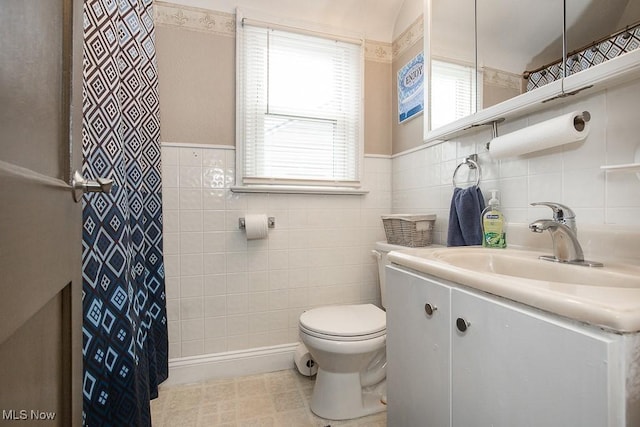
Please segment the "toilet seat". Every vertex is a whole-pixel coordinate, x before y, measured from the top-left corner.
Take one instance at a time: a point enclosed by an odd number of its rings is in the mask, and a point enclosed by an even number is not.
[[[315,337],[335,341],[362,341],[386,335],[386,312],[371,304],[352,305],[329,306],[314,308],[303,313],[299,319],[299,325],[302,332]]]

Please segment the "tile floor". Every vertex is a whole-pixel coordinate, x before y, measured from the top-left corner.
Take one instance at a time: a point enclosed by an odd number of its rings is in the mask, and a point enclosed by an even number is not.
[[[309,406],[314,380],[303,376],[293,369],[264,374],[242,377],[213,380],[195,384],[160,387],[159,397],[151,402],[153,427],[207,427],[211,426],[256,427],[326,427],[386,427],[386,412],[348,421],[334,421],[322,419],[311,412]]]

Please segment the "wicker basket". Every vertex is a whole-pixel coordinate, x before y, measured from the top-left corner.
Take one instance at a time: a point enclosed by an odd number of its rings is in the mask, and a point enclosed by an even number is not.
[[[430,245],[432,242],[432,231],[435,223],[436,215],[421,215],[395,214],[382,216],[382,219],[388,243],[411,247],[421,247]]]

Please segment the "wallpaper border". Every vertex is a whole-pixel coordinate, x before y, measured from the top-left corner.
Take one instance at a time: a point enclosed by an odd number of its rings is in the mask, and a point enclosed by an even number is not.
[[[158,25],[164,25],[211,33],[218,35],[229,37],[235,37],[235,15],[223,12],[191,7],[163,2],[154,2],[154,22]]]
[[[154,22],[158,25],[163,25],[210,33],[226,37],[235,37],[236,22],[235,21],[235,14],[157,1],[154,4]],[[424,28],[422,15],[409,27],[401,34],[397,40],[392,43],[372,40],[365,40],[365,60],[379,62],[390,63],[398,56],[423,38],[422,33]]]
[[[394,40],[392,56],[394,60],[400,56],[417,43],[422,41],[424,38],[424,15],[421,15],[403,32]]]

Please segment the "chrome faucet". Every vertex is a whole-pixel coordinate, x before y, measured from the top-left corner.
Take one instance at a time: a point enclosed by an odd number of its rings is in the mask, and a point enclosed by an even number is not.
[[[577,229],[575,219],[575,213],[568,207],[564,205],[558,203],[552,202],[535,202],[530,204],[533,206],[537,206],[541,205],[550,207],[553,212],[553,221],[559,223],[563,224],[570,228],[577,237]]]
[[[536,202],[530,205],[535,206],[542,205],[550,207],[553,211],[553,219],[540,219],[529,224],[529,228],[532,232],[541,233],[547,229],[550,233],[552,237],[554,256],[540,256],[540,259],[557,262],[596,267],[602,266],[601,263],[584,260],[583,251],[577,237],[577,229],[575,219],[575,213],[568,207],[559,203],[549,202]]]

